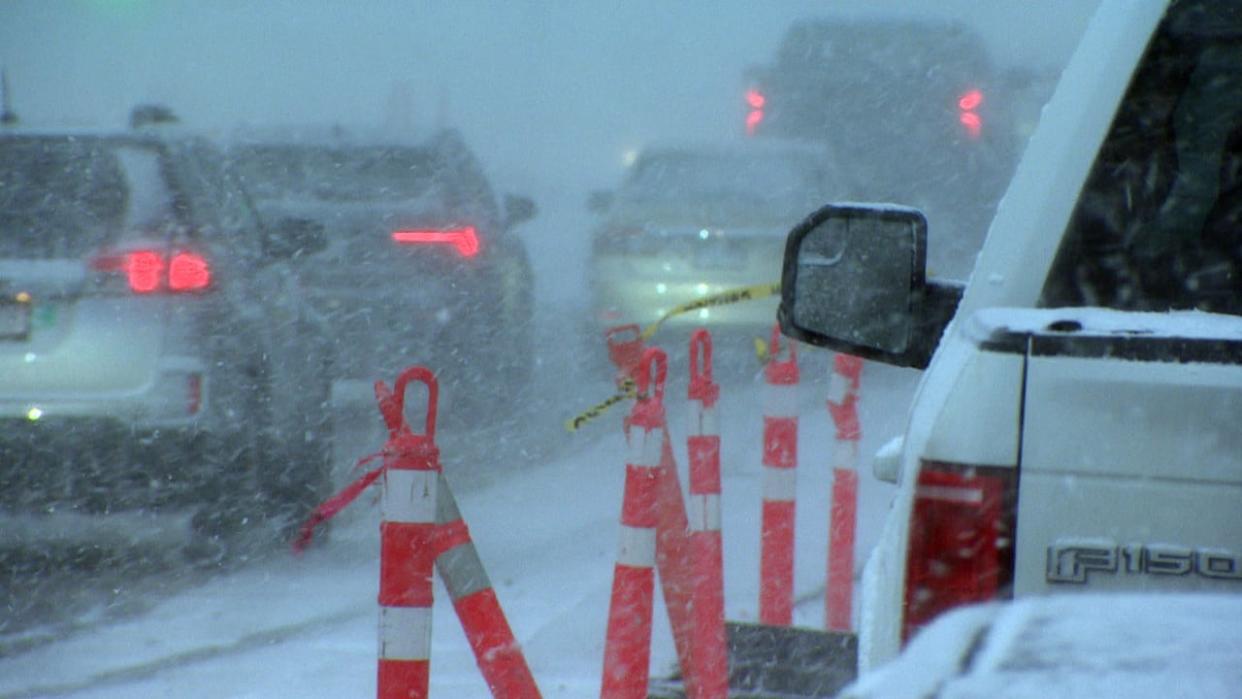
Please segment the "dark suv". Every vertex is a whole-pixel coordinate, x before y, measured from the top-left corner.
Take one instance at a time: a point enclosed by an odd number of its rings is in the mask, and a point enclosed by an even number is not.
[[[322,232],[307,222],[285,221],[264,225],[225,171],[220,153],[207,143],[164,126],[122,132],[0,131],[0,519],[0,544],[30,544],[49,537],[68,544],[107,539],[125,544],[152,538],[204,542],[244,530],[289,531],[324,495],[329,485],[330,437],[326,422],[328,349],[326,329],[304,304],[287,260],[322,244]]]
[[[950,238],[932,241],[931,264],[944,276],[965,276],[1018,159],[1025,136],[1019,116],[1027,100],[1015,73],[996,68],[980,34],[959,22],[928,19],[826,18],[800,20],[789,27],[772,61],[747,71],[747,128],[756,139],[772,136],[814,141],[829,146],[839,175],[851,185],[844,197],[856,201],[899,201],[920,207]]]
[[[449,414],[480,416],[479,410],[508,402],[496,396],[524,385],[532,368],[533,322],[532,275],[524,244],[510,229],[535,215],[533,202],[522,197],[507,196],[502,210],[478,162],[457,133],[446,130],[419,144],[404,144],[362,139],[341,132],[277,137],[250,133],[232,138],[227,157],[265,216],[310,218],[327,228],[327,246],[317,253],[299,256],[293,263],[311,304],[331,326],[336,342],[333,377],[346,380],[389,378],[410,364],[423,364],[437,372],[442,389],[441,395]]]

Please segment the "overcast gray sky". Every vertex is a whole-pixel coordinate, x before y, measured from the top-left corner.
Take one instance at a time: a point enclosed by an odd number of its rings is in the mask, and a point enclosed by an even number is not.
[[[533,160],[564,173],[588,160],[618,160],[624,148],[654,139],[730,137],[740,130],[741,69],[769,57],[788,23],[798,16],[840,13],[915,13],[957,17],[976,24],[996,47],[1000,61],[1058,65],[1067,57],[1095,2],[1091,0],[937,0],[926,2],[795,0],[776,2],[631,0],[623,3],[546,0],[470,1],[210,0],[0,0],[0,62],[7,68],[16,110],[28,124],[120,125],[135,102],[167,102],[193,125],[228,127],[238,123],[342,122],[372,124],[380,121],[395,91],[405,90],[403,117],[419,126],[431,126],[442,118],[463,129],[493,169],[512,177],[526,176]]]

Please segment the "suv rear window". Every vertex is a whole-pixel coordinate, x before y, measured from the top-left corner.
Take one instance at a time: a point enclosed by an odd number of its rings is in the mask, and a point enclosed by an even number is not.
[[[0,138],[0,257],[22,259],[81,259],[128,236],[160,235],[164,227],[174,218],[173,196],[166,184],[159,155],[152,147],[93,138],[62,137]]]
[[[427,196],[435,190],[437,181],[433,154],[419,149],[388,147],[357,147],[341,148],[288,145],[246,146],[234,152],[231,157],[244,183],[258,199],[301,198],[337,201],[371,201],[415,199]]]
[[[0,138],[0,257],[38,259],[83,257],[114,239],[125,221],[128,199],[128,189],[120,160],[113,150],[94,140],[55,138]]]
[[[1122,310],[1153,311],[1196,309],[1242,315],[1242,71],[1242,15],[1211,2],[1185,2],[1173,7],[1135,75],[1084,188],[1042,294],[1041,306],[1100,306]]]

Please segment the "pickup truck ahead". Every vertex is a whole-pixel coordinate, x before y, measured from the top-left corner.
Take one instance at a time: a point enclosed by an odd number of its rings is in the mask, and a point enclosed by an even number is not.
[[[953,607],[996,599],[1065,593],[1141,591],[1242,594],[1242,317],[1242,69],[1242,3],[1231,0],[1104,0],[1056,89],[1000,206],[968,283],[925,278],[927,224],[918,210],[890,205],[831,205],[811,214],[787,240],[779,317],[787,335],[869,359],[925,369],[901,440],[874,463],[878,476],[900,484],[883,533],[864,570],[859,627],[859,667],[864,671],[892,658],[917,630]]]

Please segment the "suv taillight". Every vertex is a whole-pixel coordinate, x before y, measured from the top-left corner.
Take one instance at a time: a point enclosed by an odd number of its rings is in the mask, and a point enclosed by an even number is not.
[[[139,249],[98,255],[92,259],[90,265],[92,270],[109,275],[117,275],[124,278],[130,291],[140,294],[163,292],[180,293],[202,291],[210,287],[212,279],[210,265],[202,255],[188,251],[178,251],[167,257],[163,252],[147,249]]]
[[[450,245],[463,257],[473,257],[479,253],[480,245],[476,230],[472,225],[459,228],[443,229],[413,229],[392,231],[391,237],[394,242],[405,245]]]
[[[1013,539],[1015,526],[1016,468],[969,466],[939,462],[923,462],[918,478],[909,531],[902,640],[907,642],[917,630],[945,611],[961,605],[1011,597],[1014,561]]]

